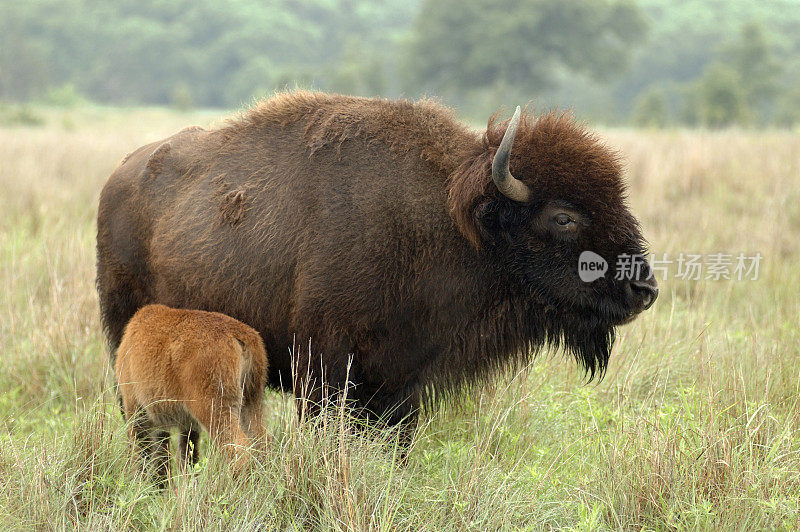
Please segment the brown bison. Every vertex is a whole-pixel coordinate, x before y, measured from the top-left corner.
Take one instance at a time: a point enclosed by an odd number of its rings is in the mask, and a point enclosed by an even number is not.
[[[102,190],[98,216],[98,287],[103,323],[113,353],[126,323],[138,308],[150,302],[223,312],[250,324],[261,333],[271,357],[269,381],[273,387],[292,387],[296,394],[318,400],[322,389],[341,390],[349,380],[356,411],[395,422],[413,419],[420,401],[444,396],[510,362],[526,360],[544,345],[561,346],[592,375],[605,371],[616,326],[628,322],[654,302],[658,291],[645,260],[639,258],[635,276],[616,275],[617,258],[642,255],[644,242],[637,222],[629,210],[617,155],[567,115],[552,113],[537,118],[517,112],[509,122],[490,121],[483,135],[456,120],[452,111],[430,101],[392,101],[297,91],[277,95],[217,130],[187,129],[167,139],[140,148],[125,159]],[[586,249],[606,259],[611,269],[593,283],[580,280],[577,258]],[[310,385],[302,388],[292,380],[292,364]]]
[[[177,426],[180,430],[178,461],[194,463],[198,461],[200,428],[206,429],[213,440],[241,471],[248,463],[245,446],[264,444],[262,416],[263,390],[266,382],[267,360],[263,343],[257,331],[229,316],[205,311],[174,309],[161,305],[147,305],[136,312],[125,328],[115,361],[115,373],[124,414],[129,423],[132,440],[146,462],[152,462],[161,484],[169,477],[169,429]]]

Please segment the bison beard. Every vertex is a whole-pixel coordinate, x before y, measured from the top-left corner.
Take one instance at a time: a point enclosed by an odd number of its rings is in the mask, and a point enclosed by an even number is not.
[[[113,357],[126,323],[138,308],[150,303],[225,313],[259,330],[270,355],[269,385],[282,388],[292,383],[292,363],[317,385],[323,381],[336,392],[352,382],[354,402],[369,416],[383,416],[390,424],[412,419],[420,403],[448,396],[500,368],[527,361],[548,344],[571,353],[591,378],[605,373],[615,329],[651,304],[655,296],[617,290],[625,299],[580,282],[575,272],[580,249],[594,249],[612,264],[619,253],[637,253],[641,239],[637,223],[628,211],[617,156],[567,116],[550,113],[537,119],[518,113],[510,125],[492,120],[483,136],[456,121],[452,112],[433,102],[392,101],[298,92],[278,95],[223,128],[211,131],[193,128],[139,149],[124,160],[103,189],[98,212],[97,283],[103,324]],[[565,204],[584,224],[575,238],[557,233],[542,213]],[[319,399],[319,385],[308,391],[294,385],[295,395]],[[505,134],[518,124],[517,137]]]
[[[572,355],[589,376],[590,382],[597,374],[602,378],[606,370],[615,338],[615,329],[592,317],[584,317],[568,322],[564,318],[550,323],[548,331],[548,344],[556,346],[561,346]]]
[[[469,331],[465,336],[475,344],[462,346],[455,352],[480,352],[483,356],[474,359],[479,363],[471,366],[455,364],[453,360],[442,359],[441,364],[448,367],[448,371],[437,370],[427,383],[427,388],[422,390],[422,400],[429,404],[435,399],[440,399],[459,395],[463,388],[471,386],[489,374],[504,370],[509,365],[516,367],[529,363],[543,350],[549,348],[562,351],[573,358],[584,371],[590,382],[597,377],[602,378],[605,374],[615,338],[615,328],[597,314],[589,313],[563,314],[550,307],[529,307],[526,305],[504,315],[505,324],[480,323],[482,332]],[[505,329],[503,334],[497,335],[498,329]]]

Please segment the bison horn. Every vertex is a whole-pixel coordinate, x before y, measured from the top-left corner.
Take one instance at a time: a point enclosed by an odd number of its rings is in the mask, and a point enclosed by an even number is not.
[[[530,192],[527,186],[521,181],[515,178],[511,173],[509,167],[509,162],[511,149],[519,124],[521,111],[518,105],[514,114],[511,119],[498,149],[494,157],[492,164],[492,172],[493,180],[499,191],[504,195],[513,201],[522,202],[529,200],[530,196]]]

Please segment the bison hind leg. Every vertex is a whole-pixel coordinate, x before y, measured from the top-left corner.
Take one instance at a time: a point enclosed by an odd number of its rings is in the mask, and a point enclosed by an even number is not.
[[[141,284],[142,274],[133,268],[121,267],[109,267],[105,262],[108,258],[101,255],[99,250],[98,254],[97,275],[96,283],[98,294],[101,320],[111,358],[112,366],[116,356],[116,351],[122,339],[125,327],[137,310],[149,302],[145,287]]]

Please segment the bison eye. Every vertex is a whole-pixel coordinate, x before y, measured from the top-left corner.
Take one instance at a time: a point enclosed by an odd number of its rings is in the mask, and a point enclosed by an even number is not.
[[[569,226],[575,223],[573,219],[568,215],[564,213],[559,213],[554,217],[554,221],[560,226],[565,227]]]

